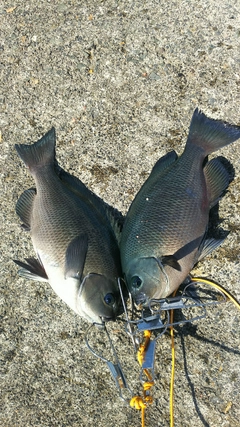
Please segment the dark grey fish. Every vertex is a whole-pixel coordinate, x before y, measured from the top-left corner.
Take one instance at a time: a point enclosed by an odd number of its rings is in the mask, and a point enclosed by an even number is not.
[[[130,208],[124,223],[121,238],[120,248],[122,265],[128,288],[136,302],[146,303],[151,298],[163,298],[171,294],[185,279],[198,259],[202,258],[221,244],[222,240],[207,239],[206,234],[209,218],[209,210],[216,204],[229,183],[229,174],[221,161],[217,157],[207,162],[207,155],[231,143],[240,137],[240,128],[223,122],[209,119],[196,108],[191,122],[189,134],[184,152],[179,158],[174,150],[167,154],[156,163],[149,177],[136,196]]]
[[[121,304],[117,280],[121,275],[120,256],[117,239],[117,228],[122,218],[117,211],[105,203],[93,193],[79,180],[69,174],[59,167],[55,160],[55,130],[51,129],[44,137],[32,145],[16,145],[17,152],[34,177],[36,188],[27,190],[20,196],[16,206],[16,211],[23,222],[25,228],[30,230],[32,240],[38,259],[28,258],[26,263],[14,261],[22,267],[19,271],[22,276],[36,280],[48,281],[56,293],[77,313],[89,321],[97,323],[115,319],[119,312]]]

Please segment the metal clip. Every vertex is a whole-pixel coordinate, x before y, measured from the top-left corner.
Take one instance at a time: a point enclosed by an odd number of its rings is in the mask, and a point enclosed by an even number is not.
[[[142,369],[148,369],[153,371],[154,369],[155,351],[156,345],[156,341],[154,340],[150,340],[148,347],[145,353],[144,361],[142,365]]]
[[[165,326],[162,321],[159,315],[159,314],[155,315],[149,316],[147,318],[143,317],[143,320],[139,321],[139,322],[137,325],[138,330],[140,331],[149,330],[153,330],[158,329],[166,327]]]
[[[136,323],[136,321],[132,322],[129,318],[125,302],[122,290],[121,283],[121,278],[118,278],[118,283],[120,294],[121,297],[124,310],[124,312],[126,319],[126,325],[125,329],[126,333],[130,336],[133,343],[134,349],[136,351],[139,344],[139,340],[136,337],[134,331],[134,327]],[[131,303],[132,311],[133,309],[133,302],[132,297],[130,291],[129,293],[129,299]]]
[[[108,338],[109,343],[112,350],[113,355],[115,359],[115,363],[112,362],[107,359],[95,351],[90,345],[88,339],[88,335],[90,330],[94,325],[93,323],[87,330],[85,334],[85,341],[88,348],[92,353],[92,354],[106,363],[108,367],[115,382],[115,384],[119,392],[120,397],[124,400],[129,400],[124,397],[121,390],[125,389],[129,390],[132,396],[132,393],[130,389],[127,384],[121,365],[118,358],[114,347],[112,341],[106,328],[106,325],[104,325],[104,331],[105,331]]]
[[[148,304],[148,306],[143,308],[142,311],[141,317],[135,320],[129,320],[125,304],[124,305],[126,320],[126,325],[127,333],[130,334],[134,344],[135,349],[138,344],[136,336],[136,331],[140,333],[146,330],[156,331],[155,340],[157,340],[169,327],[191,322],[199,320],[207,316],[206,306],[215,305],[226,301],[225,295],[220,291],[213,293],[213,292],[203,288],[199,280],[199,284],[188,279],[180,295],[173,297],[169,297],[162,299],[151,299]],[[171,323],[170,320],[170,310],[180,310],[181,315],[180,319]]]
[[[154,369],[155,355],[156,343],[156,339],[151,340],[151,338],[144,353],[144,359],[141,366],[140,379],[140,381],[144,382],[145,380],[142,375],[146,375],[149,381],[149,377],[150,377],[152,382],[153,380],[154,382]]]
[[[120,363],[116,364],[114,364],[110,361],[106,361],[107,364],[118,389],[120,390],[123,388],[128,388],[122,369],[120,365]]]

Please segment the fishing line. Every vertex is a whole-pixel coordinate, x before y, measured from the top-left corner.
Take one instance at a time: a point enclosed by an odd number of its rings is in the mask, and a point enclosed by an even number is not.
[[[174,427],[174,386],[175,366],[175,355],[174,336],[174,331],[173,326],[170,326],[171,346],[172,361],[171,368],[170,390],[170,427]],[[174,312],[173,308],[170,312],[170,323],[173,324]],[[178,290],[174,291],[173,296],[175,296],[177,291]]]
[[[172,353],[172,367],[171,371],[170,392],[170,427],[174,427],[174,385],[175,363],[175,358],[174,337],[174,333],[173,326],[170,326],[171,345]],[[240,310],[240,305],[236,298],[231,295],[228,291],[226,291],[224,287],[212,281],[207,279],[203,279],[199,277],[192,277],[190,281],[195,282],[206,284],[211,286],[219,290],[226,295],[233,304]],[[174,310],[171,310],[170,315],[170,322],[173,323]],[[173,295],[174,297],[176,293],[176,290]]]
[[[152,376],[149,370],[147,369],[143,369],[144,374],[146,375],[147,379],[148,380],[143,383],[143,398],[140,396],[134,396],[130,401],[130,406],[135,408],[136,409],[141,410],[141,417],[142,427],[145,427],[145,410],[147,406],[153,403],[153,399],[149,391],[154,384],[154,381]],[[144,334],[144,339],[143,343],[139,345],[139,349],[137,354],[137,358],[140,365],[141,366],[142,366],[144,361],[146,352],[150,343],[151,333],[151,331],[145,329]]]
[[[106,363],[118,389],[120,397],[124,400],[129,402],[130,406],[141,411],[141,426],[145,427],[145,413],[148,406],[153,403],[153,398],[150,394],[150,390],[154,384],[154,369],[155,347],[156,341],[161,334],[152,336],[152,331],[157,331],[159,327],[164,329],[163,333],[169,327],[171,340],[171,370],[169,403],[170,427],[174,427],[174,391],[175,359],[174,326],[178,324],[200,319],[206,316],[198,316],[188,320],[174,322],[174,312],[176,309],[181,310],[185,308],[198,306],[202,307],[220,303],[215,300],[212,302],[207,301],[203,302],[195,296],[188,289],[190,285],[196,283],[209,285],[215,288],[223,295],[231,301],[240,311],[240,304],[233,296],[220,285],[210,280],[197,277],[191,277],[189,283],[179,298],[175,297],[177,290],[165,301],[159,300],[160,307],[156,312],[150,304],[148,308],[152,315],[145,318],[143,310],[139,320],[133,320],[133,317],[129,318],[127,308],[121,287],[121,283],[118,279],[118,283],[127,325],[126,331],[133,341],[135,351],[138,347],[137,358],[141,368],[141,374],[140,378],[142,382],[143,392],[143,397],[136,395],[129,400],[123,396],[122,392],[125,388],[133,396],[132,392],[128,386],[112,341],[105,324],[104,327],[106,337],[110,345],[114,361],[112,362],[104,357],[90,346],[88,336],[93,325],[88,328],[85,335],[85,339],[87,346],[92,353]],[[159,321],[156,328],[155,316],[159,317],[162,310],[168,313],[167,324],[160,323]],[[143,339],[140,344],[139,339],[136,335],[137,332],[143,333]],[[190,301],[190,305],[187,305],[182,299],[186,299]],[[132,317],[134,307],[131,299],[132,311]],[[134,327],[138,329],[135,333]],[[146,378],[142,378],[143,373]],[[220,302],[226,302],[226,298],[225,300]]]
[[[199,277],[193,277],[192,276],[191,281],[196,282],[204,283],[216,288],[217,289],[223,292],[233,304],[235,304],[238,309],[240,310],[240,305],[236,298],[232,296],[229,292],[225,290],[225,288],[218,284],[212,281],[207,279],[203,279]]]

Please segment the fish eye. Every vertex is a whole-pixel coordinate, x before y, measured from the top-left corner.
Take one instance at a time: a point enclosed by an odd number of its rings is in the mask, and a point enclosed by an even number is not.
[[[141,278],[138,276],[133,276],[131,279],[131,286],[136,289],[139,289],[141,287],[142,283],[143,283]]]
[[[113,305],[115,302],[115,298],[113,294],[111,293],[107,293],[104,298],[105,303],[108,305]]]

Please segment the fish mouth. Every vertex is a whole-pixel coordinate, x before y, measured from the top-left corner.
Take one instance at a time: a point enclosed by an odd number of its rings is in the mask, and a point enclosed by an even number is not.
[[[136,305],[144,305],[148,302],[148,298],[145,293],[141,292],[137,293],[139,294],[133,295],[133,298]]]
[[[104,330],[105,324],[102,320],[101,324],[100,322],[93,322],[93,325],[99,330]]]
[[[98,329],[104,329],[105,325],[105,323],[107,323],[111,321],[115,321],[116,320],[116,316],[99,316],[97,321],[95,318],[95,320],[89,319]]]
[[[101,319],[104,325],[104,323],[107,323],[111,321],[115,321],[116,320],[116,316],[111,316],[107,317],[109,316],[103,316],[105,317],[101,317]]]

